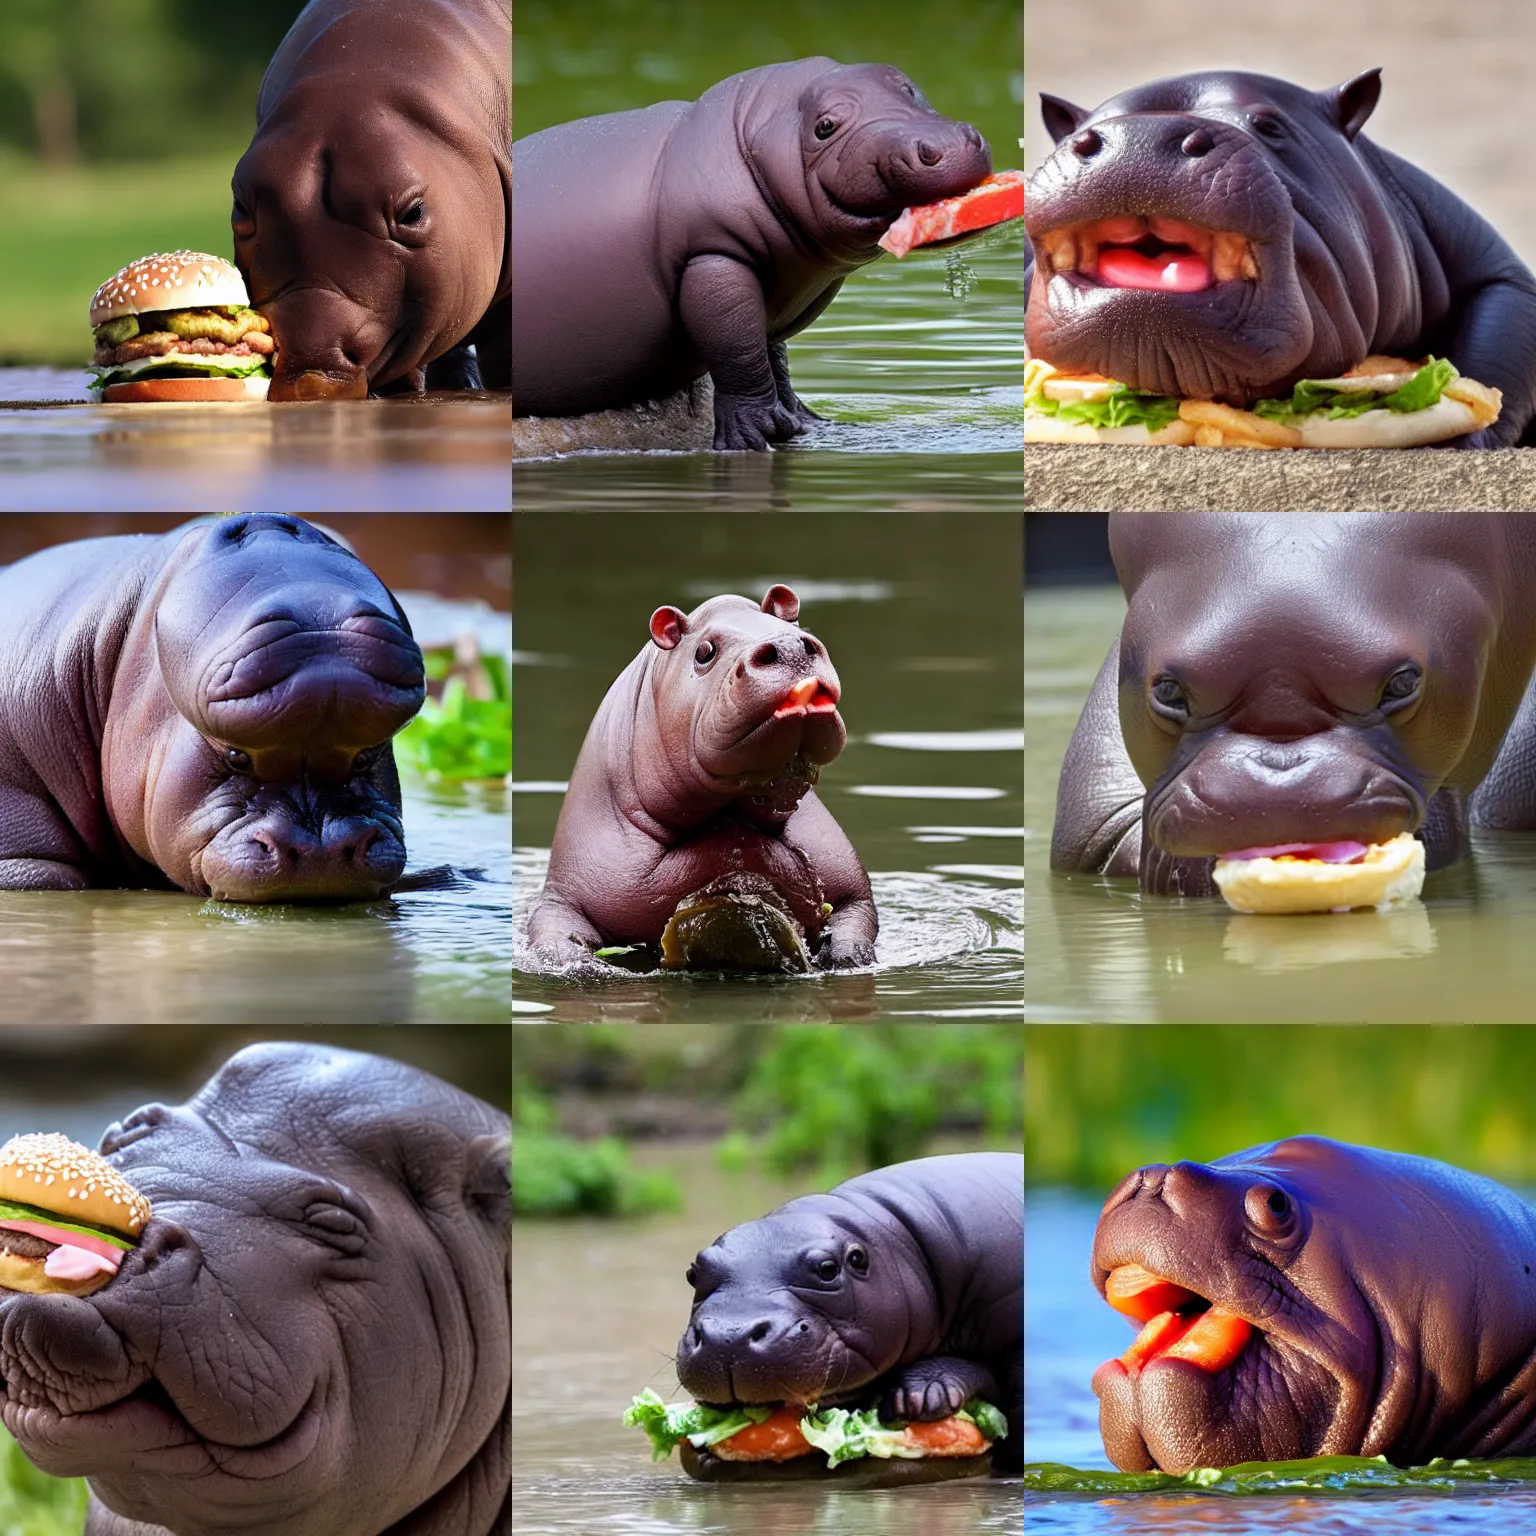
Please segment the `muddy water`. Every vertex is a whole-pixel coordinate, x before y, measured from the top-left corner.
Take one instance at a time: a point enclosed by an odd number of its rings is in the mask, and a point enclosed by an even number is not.
[[[0,369],[0,511],[294,511],[506,511],[510,501],[510,406],[506,396],[484,395],[358,402],[120,405],[84,404],[84,373],[47,369]]]
[[[1427,877],[1422,901],[1394,911],[1265,918],[1233,913],[1219,900],[1141,899],[1132,880],[1049,875],[1048,850],[1060,764],[1086,695],[1124,613],[1118,588],[1083,588],[1030,593],[1026,606],[1026,841],[1029,965],[1027,1015],[1045,1021],[1432,1022],[1452,1018],[1468,1022],[1503,1022],[1527,1017],[1536,987],[1536,835],[1475,832],[1473,858]]]
[[[789,1536],[949,1536],[1018,1535],[1022,1515],[1018,1482],[983,1478],[919,1488],[860,1492],[791,1485],[704,1486],[687,1478],[675,1460],[653,1465],[644,1435],[619,1423],[633,1395],[649,1385],[668,1401],[684,1399],[670,1360],[687,1315],[690,1292],[681,1275],[697,1251],[728,1226],[757,1216],[803,1189],[755,1177],[727,1178],[716,1169],[709,1145],[660,1152],[648,1161],[671,1168],[687,1191],[685,1213],[630,1222],[515,1223],[513,1239],[513,1529],[517,1536],[588,1536],[603,1530],[622,1536]]]
[[[515,891],[518,914],[513,995],[519,1015],[557,1019],[776,1019],[1018,1016],[1023,983],[1020,943],[1019,521],[987,515],[932,518],[846,513],[836,517],[638,519],[622,515],[518,516],[520,610],[514,686],[518,700]],[[650,611],[668,601],[689,609],[716,592],[762,593],[773,581],[786,581],[802,598],[802,623],[824,641],[841,678],[849,746],[822,774],[817,791],[848,834],[870,872],[882,925],[874,972],[797,978],[589,977],[549,973],[527,951],[524,920],[540,886],[566,780],[598,702],[643,642]]]

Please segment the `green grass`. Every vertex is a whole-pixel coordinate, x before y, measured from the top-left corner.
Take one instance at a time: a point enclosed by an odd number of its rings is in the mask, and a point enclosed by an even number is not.
[[[84,366],[90,361],[89,300],[99,284],[133,259],[157,251],[189,247],[231,257],[229,178],[241,150],[233,147],[196,156],[150,163],[45,168],[25,158],[0,157],[0,364]]]
[[[88,1499],[87,1487],[83,1479],[64,1480],[49,1478],[35,1469],[23,1456],[15,1443],[4,1430],[0,1428],[0,1536],[79,1536],[83,1529]]]
[[[1179,1475],[1160,1473],[1121,1473],[1077,1469],[1054,1463],[1029,1464],[1024,1470],[1024,1487],[1031,1492],[1110,1495],[1195,1492],[1234,1495],[1288,1495],[1297,1493],[1356,1494],[1395,1490],[1418,1492],[1450,1492],[1462,1487],[1485,1491],[1491,1486],[1519,1486],[1536,1482],[1536,1459],[1524,1458],[1484,1461],[1436,1459],[1421,1467],[1397,1468],[1381,1457],[1330,1456],[1274,1463],[1253,1462],[1222,1469],[1201,1468]]]

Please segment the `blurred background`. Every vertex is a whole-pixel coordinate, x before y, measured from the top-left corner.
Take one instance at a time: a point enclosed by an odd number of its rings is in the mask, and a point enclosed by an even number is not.
[[[87,301],[97,285],[129,261],[150,251],[189,247],[231,257],[229,177],[253,132],[256,94],[267,63],[304,0],[240,0],[239,4],[211,5],[202,0],[8,0],[0,10],[0,299],[0,365],[81,363],[88,351]]]
[[[1018,1531],[1018,1488],[981,1479],[889,1494],[841,1494],[813,1484],[735,1487],[691,1485],[674,1461],[652,1465],[643,1435],[619,1422],[632,1397],[649,1386],[670,1402],[682,1397],[670,1359],[692,1298],[682,1274],[697,1251],[727,1228],[873,1167],[932,1153],[1020,1148],[1022,1033],[1016,1025],[954,1024],[850,1026],[518,1026],[514,1058],[513,1433],[515,1529],[533,1536],[583,1536],[611,1521],[645,1533],[881,1531],[882,1536],[965,1536]]]
[[[1536,1070],[1536,1032],[1520,1026],[1096,1026],[1026,1027],[1026,1460],[1107,1469],[1090,1382],[1094,1368],[1126,1347],[1132,1331],[1100,1298],[1088,1277],[1092,1238],[1101,1204],[1121,1178],[1144,1163],[1211,1159],[1294,1134],[1313,1134],[1442,1160],[1529,1193],[1536,1185],[1536,1111],[1530,1089]],[[1227,1525],[1215,1507],[1202,1530],[1302,1529],[1322,1533],[1354,1528],[1326,1502],[1308,1515],[1300,1505],[1276,1512],[1277,1525],[1255,1525],[1252,1506]],[[1041,1506],[1037,1528],[1065,1532],[1110,1529],[1097,1505],[1069,1501]],[[1406,1510],[1392,1531],[1440,1531],[1439,1518],[1416,1524]],[[1498,1520],[1478,1529],[1514,1529]]]

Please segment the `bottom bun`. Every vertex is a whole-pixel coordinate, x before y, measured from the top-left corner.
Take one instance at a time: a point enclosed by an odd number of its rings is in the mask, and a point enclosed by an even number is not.
[[[962,1458],[944,1457],[916,1460],[864,1457],[829,1469],[825,1456],[818,1452],[780,1462],[749,1462],[726,1460],[683,1439],[679,1447],[682,1466],[690,1477],[704,1482],[767,1482],[816,1480],[835,1483],[839,1488],[879,1488],[911,1485],[985,1475],[992,1470],[990,1453]]]
[[[1155,431],[1144,424],[1110,428],[1100,428],[1084,422],[1063,421],[1051,414],[1025,409],[1025,438],[1026,444],[1118,444],[1140,446],[1190,446],[1194,444],[1196,428],[1188,422],[1176,420]]]
[[[81,1281],[66,1281],[48,1276],[45,1272],[45,1259],[25,1258],[16,1254],[0,1251],[0,1289],[31,1294],[65,1294],[78,1297],[88,1296],[104,1287],[115,1275],[99,1273]]]
[[[101,393],[105,403],[230,402],[265,399],[271,380],[258,374],[239,378],[206,376],[194,377],[157,377],[108,385]]]
[[[1384,843],[1370,846],[1362,860],[1352,863],[1329,863],[1314,859],[1260,857],[1240,860],[1217,859],[1212,877],[1226,902],[1237,911],[1255,914],[1297,914],[1395,906],[1419,897],[1425,874],[1425,846],[1410,833],[1403,833]]]

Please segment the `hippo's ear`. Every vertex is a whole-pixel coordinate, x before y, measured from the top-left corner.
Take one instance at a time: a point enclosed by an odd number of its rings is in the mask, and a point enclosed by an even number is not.
[[[675,607],[663,606],[652,614],[649,625],[651,637],[655,645],[664,650],[675,649],[688,630],[688,616]]]
[[[800,608],[799,599],[791,589],[783,585],[774,585],[769,589],[760,606],[762,610],[783,621],[790,623],[797,622]]]
[[[1374,111],[1381,93],[1381,68],[1377,66],[1324,94],[1334,120],[1347,140],[1353,140]]]
[[[1090,115],[1090,110],[1079,107],[1061,98],[1042,92],[1041,97],[1042,116],[1046,127],[1054,142],[1058,144],[1069,135],[1075,132]]]

